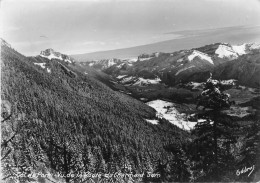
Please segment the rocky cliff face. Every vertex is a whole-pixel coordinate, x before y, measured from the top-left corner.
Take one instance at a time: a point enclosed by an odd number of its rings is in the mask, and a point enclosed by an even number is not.
[[[59,52],[54,51],[54,50],[50,48],[48,49],[44,50],[46,51],[41,51],[40,56],[43,57],[48,58],[50,60],[55,59],[62,60],[69,63],[74,63],[75,61],[75,60],[67,55],[63,54],[62,54]]]

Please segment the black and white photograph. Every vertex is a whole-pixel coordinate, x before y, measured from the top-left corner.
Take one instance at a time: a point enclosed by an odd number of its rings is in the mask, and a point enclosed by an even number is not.
[[[260,0],[0,0],[1,75],[1,154],[0,183],[121,183],[224,182],[260,182]]]

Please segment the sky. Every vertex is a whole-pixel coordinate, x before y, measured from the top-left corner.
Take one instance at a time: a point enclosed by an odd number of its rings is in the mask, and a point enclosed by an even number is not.
[[[260,25],[260,0],[153,0],[69,0],[65,1],[59,0],[2,0],[0,9],[1,25],[1,37],[11,44],[15,49],[28,56],[37,55],[43,50],[50,48],[68,54],[73,54],[86,53],[105,50],[110,50],[148,44],[173,39],[178,39],[183,37],[182,31],[187,30],[210,29],[241,26],[250,27]]]

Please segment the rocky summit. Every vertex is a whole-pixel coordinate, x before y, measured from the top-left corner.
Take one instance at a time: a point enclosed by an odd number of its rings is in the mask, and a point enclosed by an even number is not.
[[[74,63],[75,61],[75,60],[67,55],[63,54],[62,54],[59,52],[54,51],[54,50],[50,48],[48,49],[44,50],[46,51],[41,51],[40,54],[41,57],[44,57],[49,59],[50,60],[55,59],[62,60],[69,63]]]

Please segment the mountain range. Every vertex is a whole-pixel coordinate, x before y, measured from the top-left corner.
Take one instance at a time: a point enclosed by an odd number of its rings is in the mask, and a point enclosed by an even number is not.
[[[199,30],[189,30],[169,32],[164,34],[171,35],[171,34],[175,35],[179,35],[181,36],[177,39],[168,40],[154,43],[147,44],[126,48],[111,50],[103,51],[99,51],[91,53],[73,54],[72,57],[81,62],[92,61],[92,60],[111,59],[115,58],[120,59],[131,59],[135,58],[136,59],[138,55],[144,54],[150,54],[156,52],[163,52],[168,53],[185,49],[190,49],[200,47],[204,45],[208,45],[214,43],[223,42],[227,42],[233,44],[237,44],[245,42],[246,43],[260,42],[259,36],[260,28],[259,26],[253,27],[245,27],[240,26],[236,27],[229,27],[213,29]]]
[[[233,79],[238,80],[238,84],[254,87],[259,87],[260,81],[258,77],[259,73],[259,60],[260,44],[249,44],[233,45],[225,43],[217,43],[189,50],[184,50],[168,53],[157,52],[152,54],[143,54],[138,56],[137,59],[128,59],[123,60],[115,59],[109,59],[84,63],[96,69],[98,69],[122,81],[126,84],[136,84],[136,80],[145,80],[149,79],[150,81],[156,78],[159,82],[173,87],[181,82],[191,82],[189,81],[200,82],[205,81],[209,76],[209,72],[212,72],[214,77],[218,79],[226,79],[224,80]]]
[[[95,181],[126,182],[131,181],[142,182],[176,182],[198,180],[204,175],[198,167],[202,160],[193,160],[198,156],[197,149],[205,152],[202,147],[198,147],[196,139],[205,140],[196,133],[200,125],[210,121],[196,106],[197,97],[204,89],[206,80],[212,75],[213,79],[218,79],[234,101],[235,105],[221,113],[219,118],[231,126],[231,121],[245,126],[233,130],[242,137],[230,145],[232,158],[226,157],[227,149],[220,142],[221,157],[232,159],[236,163],[243,154],[241,146],[246,146],[247,133],[250,125],[254,123],[260,115],[259,104],[259,96],[260,48],[259,44],[248,44],[236,45],[225,43],[217,43],[195,48],[166,53],[158,51],[150,54],[142,53],[134,59],[119,59],[111,58],[88,62],[79,62],[75,58],[51,49],[43,50],[39,55],[28,57],[18,52],[9,44],[1,39],[1,78],[2,138],[1,146],[2,154],[3,176],[5,181],[28,182],[68,182]],[[223,180],[248,180],[236,177],[234,168],[227,162]],[[38,173],[49,174],[47,178],[42,176],[30,177],[29,175]],[[126,176],[107,176],[117,175],[118,171],[128,175],[141,175],[136,177]],[[96,177],[68,176],[62,175],[78,175],[92,174]],[[256,180],[256,172],[249,180]],[[204,157],[214,157],[210,155],[199,154]],[[221,130],[227,130],[226,126]],[[199,171],[198,175],[193,172]]]

